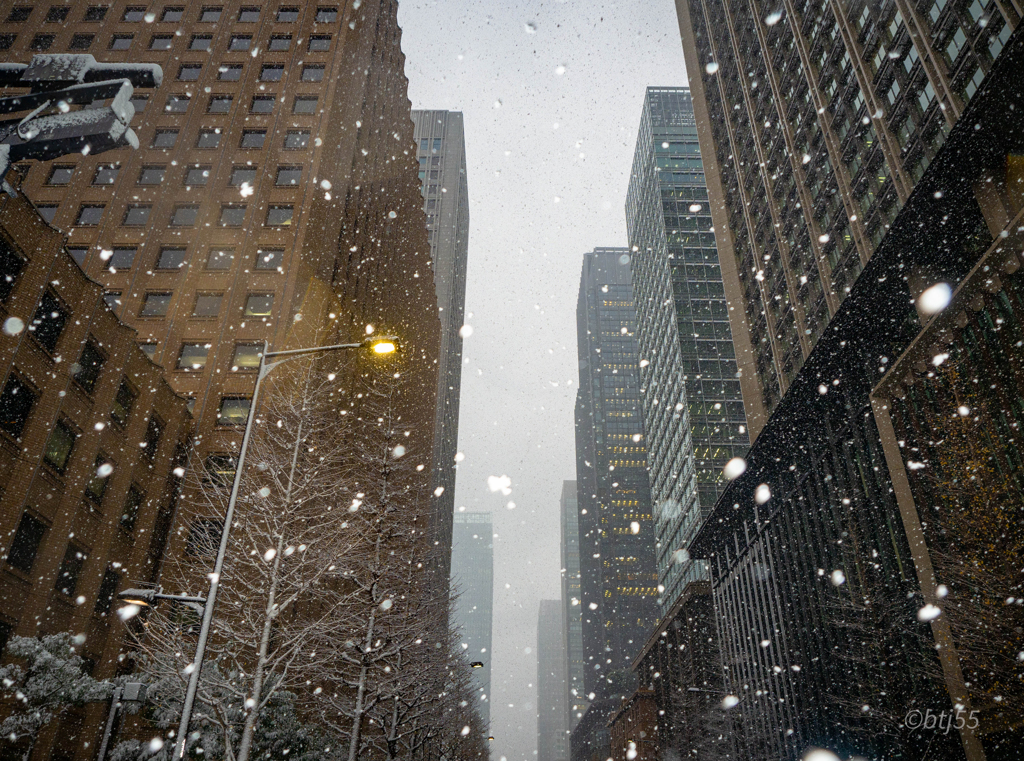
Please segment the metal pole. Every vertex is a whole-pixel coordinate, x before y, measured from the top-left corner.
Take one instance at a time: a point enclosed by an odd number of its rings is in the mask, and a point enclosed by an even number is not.
[[[116,686],[113,691],[110,708],[97,758],[97,761],[105,761],[110,740],[122,692],[122,686]]]
[[[261,384],[267,370],[265,363],[268,345],[265,340],[257,377],[237,462],[235,475],[225,517],[221,538],[204,610],[203,618],[182,711],[174,757],[181,760],[185,757],[189,724],[197,690],[211,624],[237,498],[247,449],[256,413],[258,396]]]

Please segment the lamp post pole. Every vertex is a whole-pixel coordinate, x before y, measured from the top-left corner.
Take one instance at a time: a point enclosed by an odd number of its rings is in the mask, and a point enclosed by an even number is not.
[[[265,340],[258,368],[257,376],[238,457],[213,572],[209,575],[210,585],[204,606],[202,622],[197,642],[194,660],[190,667],[189,681],[182,709],[174,757],[179,760],[185,758],[188,731],[203,663],[232,524],[246,455],[252,431],[262,381],[275,367],[292,358],[302,355],[340,350],[367,348],[379,354],[393,353],[398,347],[394,338],[382,337],[361,342],[270,352]],[[267,363],[268,358],[281,357],[278,361]]]

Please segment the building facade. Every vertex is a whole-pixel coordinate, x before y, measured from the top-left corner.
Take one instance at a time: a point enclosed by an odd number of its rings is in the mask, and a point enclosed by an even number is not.
[[[774,354],[755,350],[772,364],[759,375],[771,415],[749,451],[746,472],[730,484],[692,545],[695,556],[709,559],[727,691],[733,692],[743,757],[798,759],[810,746],[874,756],[933,757],[1011,759],[1020,745],[1021,714],[997,686],[1020,680],[1020,666],[1006,655],[1021,649],[1019,608],[993,591],[1005,584],[1006,558],[1019,554],[1020,461],[1017,454],[1019,339],[1020,230],[1024,206],[1019,73],[1024,65],[1024,42],[1012,8],[951,3],[786,7],[786,23],[762,24],[758,16],[738,17],[710,4],[678,4],[688,60],[701,75],[692,82],[701,130],[719,163],[719,184],[709,181],[714,213],[731,214],[746,190],[730,184],[746,166],[758,208],[789,188],[816,201],[785,206],[818,221],[819,204],[856,205],[811,240],[823,246],[846,246],[853,261],[821,259],[839,302],[823,330],[809,323],[810,348],[787,381]],[[787,176],[786,164],[751,164],[747,152],[768,147],[760,127],[770,122],[785,141],[807,104],[821,97],[820,81],[831,99],[809,121],[819,158],[806,161],[807,172],[855,185],[817,200],[801,174],[766,193],[763,183]],[[907,725],[907,710],[933,707],[974,716],[943,737]],[[821,67],[793,66],[785,58],[805,55],[809,41],[824,57]],[[760,90],[750,99],[754,77],[772,91],[787,70],[791,77],[774,101]],[[719,110],[736,88],[745,93],[739,107]],[[778,243],[781,221],[756,240]],[[985,599],[1006,613],[997,620],[984,614]],[[734,60],[739,34],[747,40],[744,59]],[[834,155],[829,141],[839,139],[845,150]],[[756,102],[757,120],[741,113]],[[886,89],[857,91],[863,81]],[[724,38],[729,47],[706,47]]]
[[[579,546],[584,683],[588,699],[622,691],[620,683],[629,680],[629,666],[657,619],[657,579],[654,554],[654,526],[651,516],[644,426],[640,406],[638,356],[635,336],[636,324],[628,249],[600,248],[584,255],[577,311],[578,346],[580,381],[575,410]]]
[[[478,711],[485,724],[489,724],[489,706],[492,668],[491,655],[493,604],[493,531],[490,513],[455,512],[453,523],[452,566],[451,577],[453,588],[458,596],[455,607],[454,622],[461,635],[461,642],[466,646],[463,650],[471,662],[481,662],[482,666],[475,668],[472,673],[478,697]]]
[[[56,7],[3,5],[7,60],[26,60],[34,52],[88,52],[102,62],[146,62],[160,64],[165,74],[160,87],[135,90],[137,150],[73,157],[30,167],[22,189],[51,223],[68,235],[68,249],[90,277],[104,286],[107,303],[139,333],[138,344],[163,369],[173,390],[189,398],[197,428],[197,448],[212,470],[232,471],[263,340],[275,349],[336,343],[366,336],[370,330],[395,334],[401,342],[402,396],[411,433],[409,451],[429,466],[433,454],[439,325],[395,2],[266,6],[191,1],[152,7],[120,1],[101,6],[80,0]],[[351,356],[346,371],[354,377],[369,358]],[[426,471],[421,493],[426,501],[430,493]]]
[[[88,279],[64,247],[64,236],[46,223],[23,194],[0,197],[0,379],[0,556],[0,651],[12,635],[29,637],[67,632],[85,635],[78,653],[90,663],[97,679],[118,675],[123,630],[113,611],[117,593],[127,587],[157,583],[174,527],[192,427],[186,399],[174,393],[160,370],[136,345],[136,334],[104,304],[102,287]],[[52,752],[52,758],[92,758],[105,706],[73,707],[44,728],[34,744],[36,754]],[[28,739],[13,744],[3,741],[20,756]]]
[[[538,613],[537,642],[537,757],[539,761],[568,761],[568,748],[569,740],[565,722],[567,713],[565,705],[567,696],[565,667],[566,663],[562,635],[562,604],[560,600],[540,600]]]
[[[560,501],[562,592],[561,596],[563,652],[565,660],[566,688],[565,706],[566,710],[565,724],[566,732],[570,732],[586,710],[588,703],[584,683],[585,659],[583,649],[580,558],[579,553],[579,526],[577,482],[566,480],[563,485]]]
[[[687,88],[652,88],[647,89],[630,179],[626,208],[638,326],[641,389],[656,526],[658,566],[662,609],[667,611],[689,581],[702,577],[703,565],[690,563],[686,548],[701,522],[713,507],[721,491],[722,468],[731,458],[743,455],[748,444],[744,407],[714,229],[710,215],[707,187],[690,92]]]
[[[468,256],[469,212],[463,116],[461,112],[414,110],[412,115],[421,183],[441,329],[432,485],[435,495],[432,511],[434,541],[441,547],[439,576],[443,579],[449,579],[454,501],[462,361],[462,328],[464,323],[466,275]]]
[[[756,436],[826,327],[1007,42],[1019,20],[1020,8],[1010,3],[926,2],[861,0],[838,4],[787,3],[762,12],[752,5],[733,11],[723,2],[676,1],[709,183],[713,191],[712,215],[719,238],[729,300],[737,309],[732,315],[752,432]]]

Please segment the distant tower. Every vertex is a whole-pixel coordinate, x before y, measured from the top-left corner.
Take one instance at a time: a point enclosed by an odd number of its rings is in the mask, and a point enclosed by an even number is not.
[[[454,514],[451,579],[460,594],[453,619],[461,632],[461,643],[466,645],[463,651],[471,662],[480,661],[484,665],[472,671],[477,688],[479,714],[485,723],[489,723],[489,700],[490,696],[493,585],[493,533],[490,513],[461,512]]]
[[[565,730],[569,733],[589,705],[584,686],[585,659],[583,651],[578,518],[577,481],[565,480],[563,486],[560,502],[562,589],[562,635],[566,682],[566,711]]]
[[[461,112],[425,110],[413,110],[412,115],[417,152],[441,327],[441,345],[439,364],[432,487],[435,493],[431,531],[441,548],[439,576],[447,580],[450,573],[450,555],[456,474],[455,457],[457,451],[462,359],[462,339],[460,331],[463,325],[468,247],[469,214],[463,117]]]
[[[647,88],[628,191],[626,210],[636,307],[644,421],[647,427],[651,486],[658,542],[657,551],[662,610],[667,612],[688,582],[702,576],[704,566],[688,562],[687,546],[720,495],[723,465],[749,448],[745,415],[716,243],[690,93],[687,88]]]
[[[562,605],[560,600],[540,600],[537,633],[537,709],[538,713],[537,736],[537,761],[567,761],[568,738],[565,725],[566,681],[565,662],[562,637]]]
[[[575,412],[582,628],[585,690],[599,698],[620,692],[629,679],[630,665],[657,620],[657,579],[644,427],[640,406],[637,348],[634,336],[636,324],[628,249],[600,248],[584,255],[577,311],[580,381]]]

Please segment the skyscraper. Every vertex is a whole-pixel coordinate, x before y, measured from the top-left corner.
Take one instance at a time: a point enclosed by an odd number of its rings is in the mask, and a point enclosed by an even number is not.
[[[468,247],[469,212],[463,116],[461,112],[439,111],[413,111],[414,133],[428,233],[441,328],[441,345],[439,360],[432,489],[435,493],[432,532],[441,549],[439,574],[442,579],[449,578],[455,484],[462,360],[462,339]]]
[[[722,0],[703,2],[676,0],[709,184],[716,200],[712,213],[719,240],[730,303],[737,309],[733,321],[752,432],[755,436],[790,384],[970,100],[1019,21],[1020,8],[976,2],[869,2],[805,4],[784,3],[761,14],[752,5],[733,13]]]
[[[565,706],[567,695],[565,665],[562,632],[562,605],[560,600],[541,600],[539,606],[537,632],[537,757],[538,761],[568,761],[567,751],[569,739],[566,733],[566,711]]]
[[[465,647],[463,651],[471,662],[481,662],[483,666],[473,669],[473,678],[477,686],[479,712],[486,725],[489,721],[489,706],[492,666],[493,556],[493,533],[490,513],[456,512],[453,519],[453,537],[451,578],[458,597],[455,608],[454,622],[461,632],[461,642]]]
[[[565,703],[566,711],[565,729],[570,732],[588,705],[584,683],[585,663],[582,634],[582,617],[579,544],[579,526],[577,482],[566,480],[563,484],[560,506],[562,587],[562,630],[566,695]]]
[[[586,691],[600,698],[621,691],[623,682],[629,682],[629,666],[657,619],[657,579],[654,552],[654,527],[651,515],[644,426],[640,408],[635,315],[628,249],[600,248],[584,255],[577,309],[578,348],[580,379],[575,411],[582,632]]]
[[[745,416],[714,230],[709,212],[708,195],[689,89],[651,87],[645,97],[627,197],[626,216],[632,254],[633,287],[636,304],[642,404],[647,435],[650,478],[656,525],[658,566],[663,611],[669,609],[687,582],[701,576],[702,565],[689,563],[685,550],[704,517],[711,511],[721,491],[722,467],[731,459],[744,453],[748,444]]]
[[[138,333],[139,346],[164,370],[173,390],[188,397],[196,420],[197,447],[211,469],[230,472],[248,410],[262,341],[276,349],[332,343],[366,336],[369,330],[392,333],[401,340],[402,404],[407,405],[411,452],[429,465],[433,449],[440,326],[423,215],[395,2],[258,5],[185,1],[151,9],[122,1],[100,5],[79,0],[56,6],[17,6],[5,21],[6,59],[25,60],[36,51],[90,53],[103,62],[145,61],[162,65],[163,85],[134,91],[139,150],[83,155],[30,167],[22,188],[51,223],[68,234],[68,249],[89,276],[104,286],[107,301]],[[351,356],[353,379],[365,360]]]

